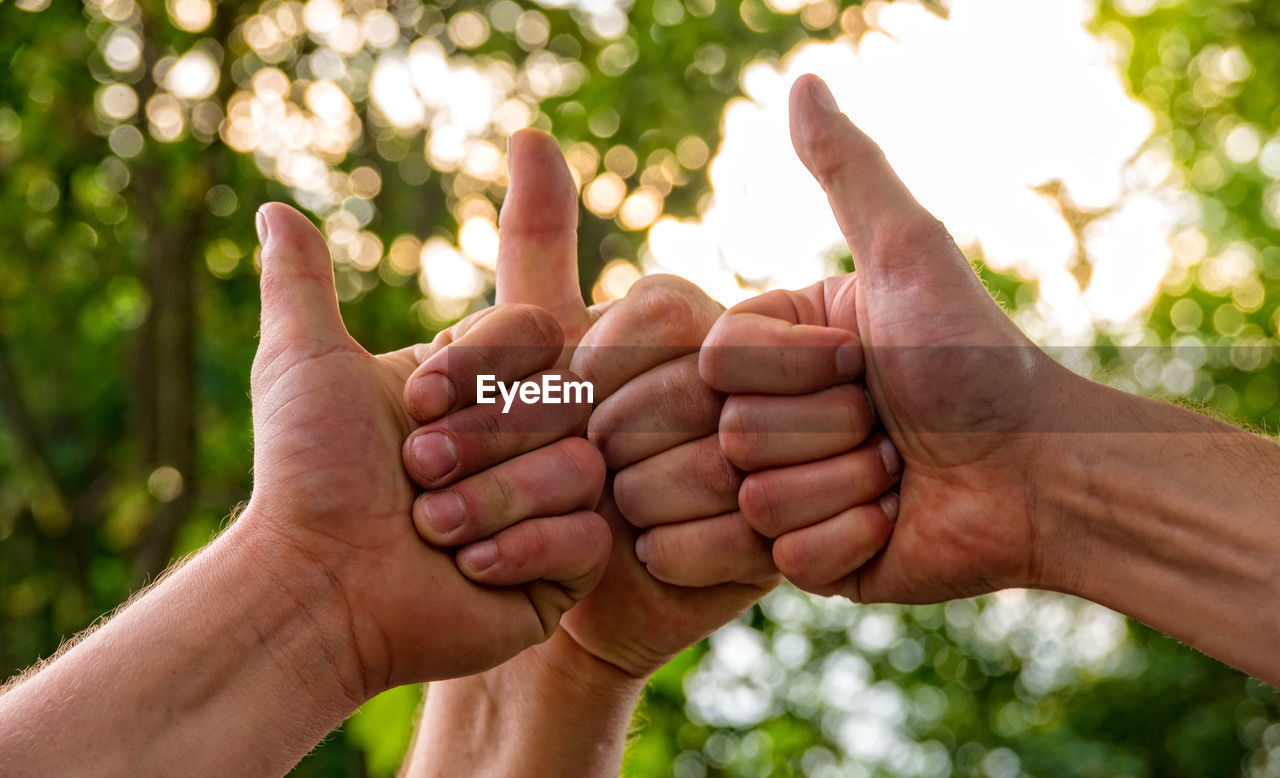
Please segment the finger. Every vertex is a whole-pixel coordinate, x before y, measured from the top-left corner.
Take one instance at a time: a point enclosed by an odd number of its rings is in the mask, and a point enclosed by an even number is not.
[[[319,230],[300,212],[282,203],[267,203],[260,208],[256,217],[261,247],[261,334],[264,341],[277,338],[285,340],[344,341],[349,339],[340,314],[334,281],[332,262],[327,245]]]
[[[720,448],[717,436],[711,435],[666,451],[637,463],[617,473],[613,483],[614,497],[620,512],[635,527],[648,527],[713,516],[736,510],[738,493],[743,475],[726,458]]]
[[[705,341],[700,354],[700,370],[704,380],[720,391],[759,394],[806,394],[846,382],[862,375],[864,364],[861,342],[857,335],[841,327],[826,327],[825,313],[821,313],[825,284],[820,283],[798,292],[776,290],[746,301],[731,309],[718,321]]]
[[[852,451],[826,459],[794,466],[764,470],[747,475],[739,492],[739,502],[745,521],[762,535],[773,538],[824,520],[850,508],[876,499],[896,483],[902,468],[901,458],[888,437],[882,436]]]
[[[491,586],[515,586],[542,580],[556,583],[567,591],[573,600],[579,599],[592,589],[603,573],[611,548],[611,536],[606,521],[594,512],[580,511],[566,515],[526,520],[502,531],[492,537],[462,548],[456,558],[459,569],[471,580]]]
[[[524,519],[559,515],[593,508],[599,499],[605,476],[604,462],[595,447],[581,437],[566,438],[501,463],[462,480],[444,490],[422,493],[414,502],[412,516],[420,537],[434,545],[447,547],[466,544],[492,535]]]
[[[538,387],[550,386],[544,377],[556,375],[557,385],[563,389],[577,378],[564,371],[554,370],[532,375],[507,398],[497,397],[494,402],[469,406],[413,431],[405,441],[402,456],[406,471],[415,482],[426,489],[438,489],[520,454],[539,448],[563,437],[581,434],[585,429],[592,406],[581,393],[575,398],[572,391],[565,392],[573,402],[559,401],[525,402],[521,396],[530,383]]]
[[[683,443],[715,433],[718,427],[725,395],[710,388],[699,376],[696,353],[688,355],[650,369],[625,384],[595,408],[588,423],[588,439],[599,447],[609,467],[618,470]]]
[[[890,493],[877,502],[855,507],[816,524],[780,536],[773,542],[773,557],[779,571],[797,587],[813,593],[828,596],[845,591],[845,579],[882,549],[889,540],[897,512],[897,496]]]
[[[507,306],[490,306],[470,314],[444,330],[438,331],[430,343],[419,343],[412,347],[412,351],[415,363],[420,365],[437,352],[449,345],[456,339],[460,337],[485,318],[497,311],[504,310]]]
[[[822,186],[863,279],[875,289],[898,292],[929,280],[925,287],[945,294],[929,301],[937,316],[956,306],[967,310],[974,301],[988,297],[972,268],[941,225],[915,199],[893,171],[878,146],[840,112],[826,86],[817,76],[807,75],[797,80],[790,94],[791,137],[798,156]]]
[[[477,392],[477,377],[483,375],[508,383],[553,366],[560,354],[564,341],[562,330],[552,315],[544,309],[529,305],[503,305],[491,309],[491,314],[475,322],[459,334],[450,335],[446,348],[436,350],[417,367],[405,385],[404,398],[406,408],[418,422],[430,422],[453,410],[474,404]]]
[[[880,231],[900,230],[905,219],[933,219],[915,200],[888,163],[879,147],[841,112],[826,85],[817,76],[805,75],[796,80],[790,94],[790,128],[793,145],[800,159],[826,191],[838,223],[849,242],[860,271],[866,262],[876,262],[875,252],[865,250]]]
[[[561,322],[580,318],[584,306],[579,285],[577,261],[577,232],[578,214],[577,191],[562,154],[553,138],[536,130],[526,129],[511,135],[508,150],[510,182],[499,220],[499,251],[496,274],[496,298],[498,303],[513,302],[533,304],[549,309]]]
[[[770,542],[750,528],[737,512],[714,517],[655,527],[639,537],[636,542],[636,555],[654,577],[669,584],[690,587],[703,587],[729,583],[757,584],[767,582],[779,575],[772,558]]]
[[[729,460],[741,469],[749,471],[815,461],[851,450],[864,441],[871,430],[875,419],[873,407],[862,384],[849,383],[804,396],[734,395],[726,402],[720,418],[719,432],[721,446]]]
[[[625,297],[607,310],[585,335],[575,352],[570,367],[576,373],[591,381],[596,388],[597,402],[602,402],[631,379],[658,365],[699,350],[709,330],[723,311],[722,307],[694,285],[675,276],[646,276],[635,283]]]

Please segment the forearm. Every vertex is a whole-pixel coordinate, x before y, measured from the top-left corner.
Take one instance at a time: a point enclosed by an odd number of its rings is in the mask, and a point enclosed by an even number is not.
[[[631,713],[645,683],[583,652],[560,630],[547,642],[528,650],[506,663],[484,674],[431,684],[404,775],[413,778],[455,775],[532,778],[538,776],[618,776]]]
[[[173,572],[72,649],[0,697],[0,751],[17,774],[283,774],[358,704],[358,693],[347,687],[358,674],[345,650],[346,635],[331,636],[335,625],[325,608],[333,594],[299,567],[281,561],[288,553],[272,532],[257,528],[248,515],[190,561]]]
[[[1086,390],[1089,400],[1079,407],[1093,418],[1079,421],[1080,431],[1064,433],[1051,446],[1056,452],[1036,498],[1042,510],[1054,512],[1061,537],[1045,543],[1045,586],[1074,593],[1121,611],[1272,684],[1280,683],[1280,662],[1274,649],[1280,638],[1280,445],[1210,418],[1170,405],[1099,388]]]

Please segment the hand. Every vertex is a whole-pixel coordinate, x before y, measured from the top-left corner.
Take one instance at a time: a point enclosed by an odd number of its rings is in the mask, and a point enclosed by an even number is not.
[[[588,309],[581,298],[577,275],[577,196],[566,164],[552,139],[535,131],[521,131],[510,141],[511,184],[501,213],[497,289],[498,304],[529,303],[553,312],[567,344],[559,366],[594,382],[596,407],[587,430],[616,472],[597,507],[609,525],[614,539],[607,569],[597,588],[567,613],[554,637],[485,674],[432,686],[406,774],[423,775],[464,772],[470,775],[617,775],[630,712],[646,678],[677,653],[738,615],[778,582],[765,540],[750,530],[735,511],[739,475],[719,452],[715,431],[723,396],[707,388],[696,373],[695,353],[721,309],[689,283],[669,277],[642,278],[624,299]],[[648,569],[635,554],[640,530],[623,518],[619,505],[638,521],[665,525],[647,533]],[[697,469],[674,483],[665,474],[685,467]],[[649,499],[661,488],[668,510]],[[462,537],[476,537],[492,528],[477,526]],[[708,473],[709,484],[687,476]],[[663,580],[681,579],[689,586],[673,585]]]
[[[402,406],[402,388],[416,365],[413,348],[372,357],[347,334],[339,312],[328,251],[318,230],[297,212],[277,203],[262,208],[262,338],[252,373],[255,489],[242,521],[270,529],[287,554],[288,569],[279,574],[317,580],[329,595],[316,608],[321,630],[340,638],[333,649],[356,702],[394,685],[482,671],[548,637],[561,611],[587,591],[601,572],[609,541],[598,516],[580,511],[558,519],[556,531],[577,539],[572,556],[551,555],[507,574],[501,584],[544,581],[524,588],[479,586],[460,573],[452,556],[421,541],[410,517],[416,491],[401,463],[401,445],[416,425]],[[474,337],[524,337],[532,342],[530,371],[554,361],[561,347],[560,331],[548,315],[526,308],[493,313]],[[560,497],[579,503],[591,500],[599,480],[567,484]],[[496,463],[502,456],[472,447],[460,449],[465,465]]]
[[[821,80],[808,75],[797,82],[791,93],[791,138],[801,159],[825,189],[859,271],[796,292],[770,294],[729,311],[709,337],[699,364],[704,378],[721,391],[799,394],[820,390],[857,371],[857,346],[863,345],[868,389],[903,463],[897,521],[886,548],[865,565],[849,552],[852,521],[843,531],[811,506],[817,499],[796,500],[790,514],[775,520],[782,530],[774,556],[785,573],[804,577],[806,567],[837,578],[833,589],[859,601],[929,602],[1040,582],[1047,536],[1055,531],[1034,509],[1046,436],[1034,434],[1050,428],[1072,382],[1069,373],[1032,345],[992,300],[944,228],[915,202],[874,144],[841,114]],[[770,503],[776,513],[805,489],[798,473],[795,482],[774,486],[788,497]],[[742,428],[767,424],[766,406],[740,410]],[[794,535],[803,554],[779,559],[778,548]]]
[[[590,437],[604,447],[607,461],[618,471],[598,508],[611,525],[614,541],[609,566],[596,591],[566,615],[562,628],[578,648],[634,678],[645,678],[680,651],[736,616],[778,582],[762,542],[733,514],[738,479],[717,448],[713,431],[719,404],[694,373],[692,358],[721,308],[689,283],[666,276],[639,281],[622,301],[588,310],[581,298],[576,271],[577,198],[567,166],[551,138],[534,132],[521,132],[511,140],[512,185],[502,211],[498,287],[498,301],[534,303],[554,312],[574,350],[570,370],[594,382],[598,407],[592,417]],[[636,556],[637,529],[623,518],[624,513],[666,521],[725,516],[680,526],[678,534],[704,544],[699,549],[719,548],[722,541],[742,550],[742,565],[701,577],[699,589],[667,584],[650,573]],[[620,420],[649,405],[660,409],[630,422],[643,429],[647,419],[668,429],[668,435],[633,434],[656,444],[651,448],[624,445]],[[712,475],[712,483],[668,482],[660,474],[676,463]],[[644,494],[657,492],[659,482],[676,514],[655,513]],[[646,397],[644,384],[623,388],[636,375],[661,386]]]
[[[697,352],[702,340],[723,309],[693,285],[674,277],[654,276],[639,280],[624,298],[605,311],[585,335],[573,358],[573,370],[595,382],[598,404],[588,427],[589,438],[601,447],[614,478],[600,509],[613,526],[615,542],[610,567],[595,596],[584,600],[566,622],[566,629],[595,655],[637,677],[646,677],[680,652],[741,613],[780,582],[765,538],[753,531],[738,510],[738,491],[743,477],[722,452],[715,428],[725,396],[710,389],[697,374]]]
[[[738,478],[715,444],[714,428],[722,399],[697,377],[693,355],[722,308],[689,283],[669,276],[641,279],[624,299],[589,309],[582,300],[577,274],[577,196],[567,167],[552,138],[527,130],[511,138],[511,186],[501,214],[497,302],[533,304],[552,312],[564,332],[570,371],[594,383],[596,405],[588,435],[603,448],[607,462],[618,471],[597,508],[610,524],[614,540],[608,568],[596,591],[567,614],[561,625],[571,641],[555,641],[555,647],[574,647],[634,678],[646,677],[679,652],[736,616],[778,582],[764,543],[735,513]],[[710,517],[706,522],[689,522],[648,534],[655,563],[648,568],[682,580],[685,586],[670,585],[649,572],[636,556],[637,528],[623,519],[623,512],[652,518],[654,524]],[[695,467],[715,483],[670,482],[659,474],[668,467]],[[732,567],[711,568],[725,558],[699,551],[725,545],[742,551]],[[659,484],[675,513],[654,513],[645,492],[656,493]],[[670,540],[697,542],[682,560],[664,552]],[[695,555],[708,567],[691,578]],[[664,429],[659,433],[637,432],[647,425]]]

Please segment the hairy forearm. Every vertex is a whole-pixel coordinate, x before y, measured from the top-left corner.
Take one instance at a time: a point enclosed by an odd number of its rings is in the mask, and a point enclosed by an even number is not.
[[[0,751],[16,774],[282,774],[358,704],[358,695],[343,680],[358,677],[346,647],[326,604],[333,599],[323,583],[287,560],[288,552],[273,533],[256,527],[248,515],[187,563],[168,575],[92,634],[0,697]]]
[[[1074,593],[1121,611],[1272,684],[1280,683],[1280,662],[1274,650],[1280,638],[1280,445],[1192,411],[1094,386],[1080,388],[1083,412],[1094,416],[1077,424],[1080,430],[1061,434],[1049,445],[1055,451],[1039,490],[1042,510],[1053,512],[1060,537],[1046,544],[1045,586]]]
[[[415,741],[402,775],[414,778],[461,775],[503,777],[618,776],[631,713],[644,683],[582,652],[562,630],[547,642],[530,649],[488,673],[430,684]]]

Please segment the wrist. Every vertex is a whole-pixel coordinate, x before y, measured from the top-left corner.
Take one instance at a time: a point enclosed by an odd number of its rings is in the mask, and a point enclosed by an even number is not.
[[[598,659],[581,648],[561,629],[547,641],[529,649],[504,664],[482,674],[431,684],[406,775],[539,776],[599,776],[618,775],[631,713],[646,682]]]
[[[338,577],[319,557],[286,531],[278,516],[265,516],[252,502],[217,542],[228,559],[227,571],[240,570],[245,578],[262,579],[265,596],[249,615],[255,631],[270,647],[271,660],[282,677],[305,679],[305,689],[319,714],[343,719],[381,689],[370,683],[370,672],[362,658],[354,626]]]
[[[1100,453],[1096,432],[1106,429],[1108,417],[1124,411],[1118,406],[1131,396],[1107,388],[1074,373],[1063,366],[1052,363],[1058,374],[1040,383],[1052,388],[1045,399],[1042,415],[1033,422],[1032,436],[1035,455],[1031,458],[1024,502],[1035,542],[1027,581],[1019,584],[1032,588],[1077,593],[1090,556],[1091,536],[1089,522],[1082,521],[1078,496],[1089,488]]]
[[[536,676],[550,690],[563,689],[566,685],[594,700],[602,707],[609,706],[624,708],[629,712],[641,694],[650,674],[638,676],[596,656],[580,645],[565,629],[560,629],[549,639],[516,657],[540,666]]]

